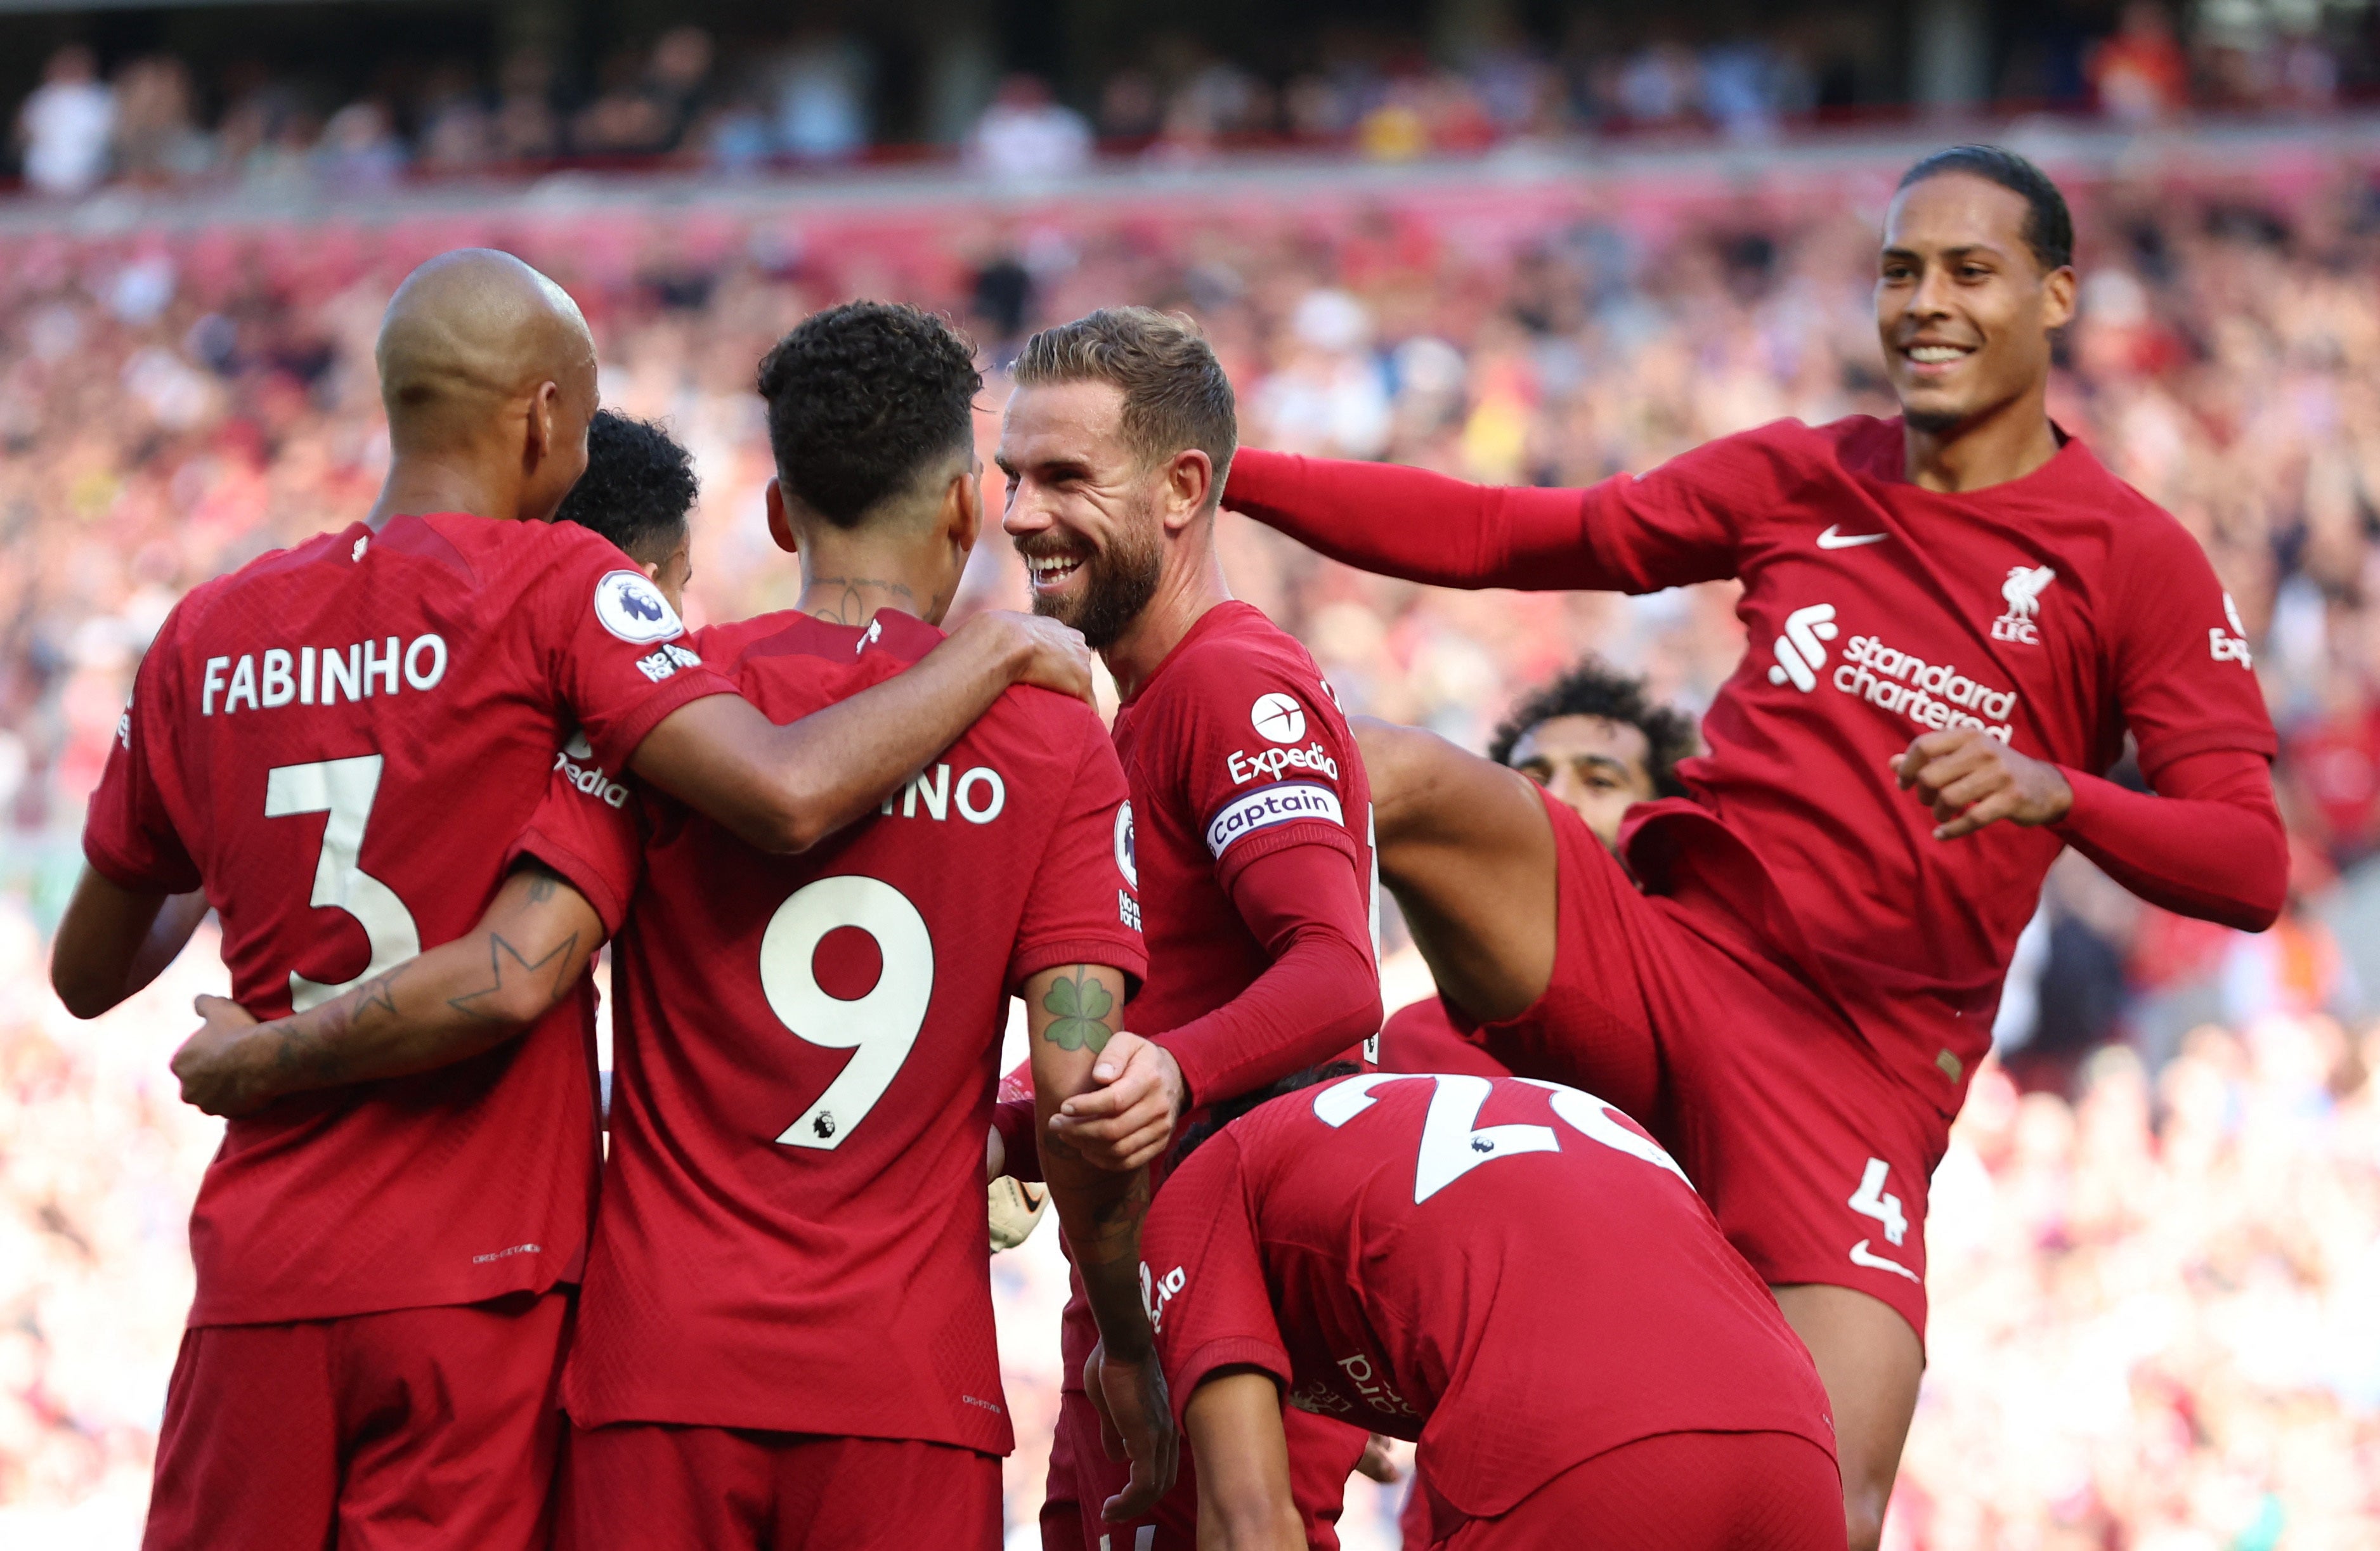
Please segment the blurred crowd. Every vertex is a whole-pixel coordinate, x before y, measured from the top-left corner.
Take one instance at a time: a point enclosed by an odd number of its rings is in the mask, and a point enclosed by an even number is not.
[[[987,39],[953,34],[929,50],[928,103],[903,101],[887,78],[915,72],[858,34],[825,30],[721,42],[698,26],[678,25],[577,70],[532,47],[493,62],[462,57],[384,65],[367,87],[234,60],[202,80],[183,58],[152,53],[103,61],[79,44],[59,50],[15,115],[17,164],[30,191],[71,198],[112,179],[137,186],[375,188],[406,178],[531,171],[561,164],[695,166],[729,171],[844,163],[893,147],[960,144],[974,165],[1001,176],[1050,176],[1078,170],[1099,152],[1178,162],[1239,147],[1342,147],[1381,161],[1480,151],[1506,141],[1692,130],[1757,141],[1822,115],[1904,109],[1935,89],[1911,77],[1908,41],[1871,6],[1795,6],[1752,30],[1642,25],[1581,11],[1566,36],[1539,38],[1494,19],[1437,42],[1379,28],[1326,27],[1259,61],[1229,57],[1183,32],[1136,40],[1114,67],[1074,83],[1070,103],[1035,75],[1000,76]],[[2127,0],[2119,6],[2048,8],[2041,18],[1952,38],[1937,47],[1967,53],[1961,96],[2021,109],[2095,113],[2134,127],[2172,121],[2194,110],[2317,112],[2376,85],[2372,0]]]
[[[765,537],[760,491],[771,470],[751,375],[761,349],[811,309],[850,295],[896,296],[949,312],[976,335],[990,372],[978,425],[989,454],[1009,357],[1030,327],[1125,298],[1199,316],[1240,391],[1248,443],[1415,464],[1486,480],[1581,484],[1776,417],[1888,412],[1868,301],[1876,212],[1858,192],[1692,209],[1615,195],[1602,212],[1458,224],[1387,206],[1337,216],[1244,205],[1230,223],[940,214],[882,241],[809,241],[761,216],[724,214],[0,237],[0,1527],[136,1510],[188,1277],[182,1218],[212,1129],[176,1103],[164,1066],[189,993],[221,977],[203,942],[151,997],[97,1025],[74,1025],[40,986],[40,936],[77,864],[76,834],[140,651],[175,598],[208,576],[360,514],[387,458],[370,345],[387,293],[419,257],[463,241],[497,240],[557,275],[590,314],[608,404],[671,425],[702,476],[689,613],[699,623],[791,604],[797,576]],[[2145,908],[2074,856],[2059,865],[2002,1013],[2003,1060],[1981,1079],[1935,1190],[1933,1364],[1890,1533],[1894,1547],[2305,1548],[2380,1544],[2380,1058],[2370,1016],[2380,937],[2380,209],[2371,167],[2282,178],[2077,185],[2082,312],[2063,342],[2053,412],[2201,539],[2235,600],[2285,745],[2277,775],[2296,852],[2292,904],[2281,927],[2250,939]],[[1308,643],[1347,705],[1481,745],[1510,698],[1588,648],[1648,675],[1657,694],[1699,710],[1742,650],[1728,584],[1640,598],[1445,593],[1355,575],[1232,519],[1223,544],[1232,585]],[[1022,602],[1021,568],[996,535],[978,550],[958,611]],[[1037,1327],[1050,1274],[1021,1259],[998,1273],[1011,1326]],[[1011,1398],[1029,1423],[1055,1361],[1018,1346]],[[1029,1520],[1038,1478],[1024,1459],[1011,1469],[1012,1509]]]

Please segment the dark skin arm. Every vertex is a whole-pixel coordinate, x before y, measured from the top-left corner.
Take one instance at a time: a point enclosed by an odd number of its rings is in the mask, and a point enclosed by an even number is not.
[[[288,1094],[421,1072],[469,1059],[515,1038],[568,994],[605,937],[601,920],[584,896],[549,869],[530,861],[511,874],[472,932],[411,958],[319,1007],[261,1024],[236,1003],[214,996],[197,999],[204,1024],[172,1058],[185,1101],[212,1115],[248,1115]]]
[[[86,865],[54,941],[51,981],[64,1004],[78,1018],[95,1018],[150,985],[177,955],[210,908],[202,891],[176,895],[123,888]]]
[[[1301,1551],[1305,1545],[1304,1525],[1293,1495],[1279,1387],[1271,1375],[1253,1368],[1225,1368],[1206,1377],[1190,1399],[1184,1418],[1198,1477],[1198,1551]]]
[[[1112,1522],[1146,1513],[1174,1483],[1179,1441],[1139,1285],[1140,1231],[1152,1193],[1146,1168],[1122,1173],[1097,1167],[1062,1138],[1048,1134],[1048,1123],[1064,1099],[1094,1087],[1093,1067],[1104,1052],[1138,1042],[1117,1029],[1127,989],[1125,974],[1112,967],[1075,963],[1037,974],[1025,988],[1044,1177],[1100,1334],[1103,1359],[1095,1355],[1087,1377],[1113,1454],[1129,1455],[1133,1470],[1125,1490],[1104,1506],[1103,1517]]]
[[[713,695],[686,704],[665,717],[640,743],[628,762],[635,773],[726,827],[758,850],[779,854],[802,852],[874,809],[889,792],[950,745],[1012,685],[1029,684],[1091,701],[1090,655],[1078,633],[1050,619],[991,612],[971,618],[911,668],[878,685],[786,725],[774,724],[739,696]]]

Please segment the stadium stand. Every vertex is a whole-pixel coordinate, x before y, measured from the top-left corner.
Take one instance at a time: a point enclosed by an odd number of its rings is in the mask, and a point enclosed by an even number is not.
[[[1092,174],[1051,197],[998,199],[941,174],[892,181],[867,196],[661,179],[547,188],[526,200],[434,189],[294,210],[271,199],[97,207],[71,222],[0,213],[0,1543],[130,1545],[188,1278],[183,1224],[215,1127],[176,1103],[165,1064],[189,996],[220,979],[205,938],[150,992],[94,1024],[75,1024],[41,987],[42,938],[77,860],[76,835],[140,650],[174,598],[208,576],[360,512],[385,460],[370,347],[387,289],[419,257],[468,241],[510,246],[570,285],[596,327],[607,403],[673,425],[702,474],[690,612],[698,624],[791,603],[795,576],[770,552],[758,515],[769,463],[751,363],[807,310],[849,295],[899,296],[958,317],[997,366],[1031,326],[1122,298],[1190,309],[1205,321],[1242,394],[1249,444],[1405,461],[1483,479],[1578,484],[1777,416],[1886,412],[1867,300],[1875,216],[1911,141],[1801,150],[1754,180],[1723,156],[1354,173],[1328,166]],[[2282,928],[2255,939],[2161,915],[2067,856],[2002,1013],[2003,1061],[1980,1078],[1935,1188],[1932,1363],[1886,1542],[1888,1547],[2351,1547],[2380,1533],[2380,203],[2374,126],[2342,119],[2324,137],[2244,130],[2138,145],[2081,137],[2047,148],[2077,202],[2085,282],[2054,406],[2060,420],[2198,535],[2236,600],[2286,746],[2279,784],[2299,855],[2296,896]],[[1663,697],[1699,707],[1742,649],[1724,585],[1642,599],[1446,594],[1358,576],[1237,523],[1224,538],[1234,586],[1308,643],[1349,706],[1482,745],[1510,699],[1588,648],[1648,673]],[[1011,1523],[1031,1524],[1054,1399],[1055,1252],[1047,1234],[994,1266],[1022,1450],[1009,1468]],[[980,551],[958,612],[1023,597],[1015,557],[1000,542]],[[1359,1481],[1348,1543],[1393,1545],[1391,1506]],[[1002,385],[995,371],[979,419],[988,450]]]

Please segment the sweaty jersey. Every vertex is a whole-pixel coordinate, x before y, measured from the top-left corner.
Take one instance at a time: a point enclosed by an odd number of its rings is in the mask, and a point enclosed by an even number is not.
[[[1142,1283],[1176,1410],[1219,1368],[1246,1364],[1274,1375],[1291,1405],[1420,1444],[1415,1468],[1436,1496],[1463,1517],[1499,1515],[1572,1465],[1621,1444],[1671,1431],[1781,1431],[1834,1450],[1825,1396],[1807,1353],[1674,1163],[1632,1121],[1585,1092],[1522,1079],[1373,1073],[1288,1095],[1257,1109],[1202,1145],[1160,1190],[1144,1230]]]
[[[1003,1453],[1014,1445],[993,1335],[982,1168],[1008,996],[1038,972],[1078,962],[1144,973],[1136,897],[1122,866],[1125,784],[1099,721],[1085,705],[1037,688],[1015,687],[871,818],[801,855],[769,856],[677,804],[648,795],[616,807],[561,772],[522,845],[573,880],[614,927],[615,1070],[601,1202],[563,1397],[579,1425],[637,1421],[932,1441]],[[941,632],[889,611],[860,630],[786,613],[703,632],[695,646],[773,721],[791,721],[880,683],[929,650]]]
[[[542,797],[556,749],[576,725],[615,769],[669,710],[730,687],[675,642],[681,625],[658,590],[610,543],[580,527],[443,515],[393,517],[379,533],[359,522],[199,587],[172,612],[144,660],[87,823],[85,851],[93,868],[128,889],[204,891],[220,916],[233,997],[261,1019],[319,1004],[367,976],[470,930],[501,880],[510,845]],[[583,1254],[596,1159],[590,990],[583,987],[521,1038],[475,1060],[406,1079],[293,1096],[230,1125],[201,1185],[190,1229],[198,1287],[192,1325],[285,1321],[475,1301],[575,1278]]]
[[[1893,1070],[1949,1114],[1986,1049],[2004,971],[2062,840],[2053,830],[2002,823],[1950,842],[1934,840],[1931,811],[1900,788],[1889,764],[1920,733],[1974,727],[2034,757],[2096,774],[2118,763],[2129,728],[2149,777],[2180,758],[2218,749],[2272,755],[2277,745],[2236,611],[2189,532],[2071,442],[2025,479],[1963,494],[1933,493],[1904,479],[1901,423],[1857,416],[1815,429],[1791,420],[1705,445],[1637,479],[1620,479],[1587,493],[1581,530],[1597,569],[1632,592],[1729,576],[1741,577],[1748,650],[1702,722],[1710,753],[1679,767],[1693,796],[1633,809],[1624,854],[1655,891],[1692,890],[1697,870],[1727,898],[1746,902],[1730,834],[1755,853],[1786,908],[1768,923],[1758,903],[1738,903],[1766,936],[1785,922]]]

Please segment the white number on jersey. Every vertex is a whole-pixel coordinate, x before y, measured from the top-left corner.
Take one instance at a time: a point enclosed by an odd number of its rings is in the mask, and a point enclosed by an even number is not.
[[[310,902],[313,907],[340,909],[357,921],[366,934],[370,960],[360,974],[345,983],[326,986],[292,972],[289,978],[292,1009],[300,1012],[334,998],[368,978],[420,952],[419,932],[408,908],[387,884],[362,871],[357,863],[383,765],[383,757],[375,754],[270,769],[264,811],[265,818],[328,813]]]
[[[1552,1127],[1521,1122],[1479,1128],[1476,1117],[1493,1090],[1488,1078],[1469,1074],[1369,1073],[1333,1084],[1316,1095],[1315,1115],[1336,1130],[1377,1103],[1371,1091],[1384,1083],[1412,1080],[1428,1081],[1436,1085],[1424,1122],[1416,1161],[1415,1203],[1418,1205],[1471,1170],[1500,1157],[1561,1150]],[[1693,1188],[1682,1171],[1659,1146],[1618,1122],[1607,1103],[1585,1093],[1548,1082],[1522,1079],[1548,1092],[1554,1115],[1589,1140],[1664,1169]]]
[[[780,1145],[833,1151],[880,1099],[917,1041],[930,1002],[934,967],[931,936],[917,908],[895,887],[873,878],[846,875],[818,879],[796,891],[777,909],[762,937],[759,965],[762,988],[772,1011],[790,1032],[808,1044],[856,1052],[815,1103],[775,1139]],[[876,940],[882,968],[874,988],[855,1000],[834,997],[818,984],[812,961],[816,949],[828,933],[844,927],[858,927]]]
[[[1872,1157],[1867,1160],[1861,1181],[1847,1204],[1855,1212],[1880,1222],[1889,1242],[1897,1246],[1902,1244],[1908,1225],[1900,1198],[1882,1190],[1889,1171],[1886,1160]]]

